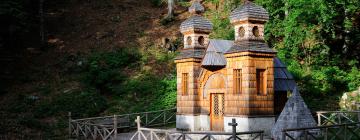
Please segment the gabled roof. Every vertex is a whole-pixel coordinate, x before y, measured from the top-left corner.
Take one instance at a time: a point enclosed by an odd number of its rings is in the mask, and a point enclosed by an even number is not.
[[[316,123],[314,119],[311,114],[311,113],[297,89],[296,86],[293,91],[292,95],[288,100],[284,108],[274,126],[271,131],[272,138],[276,139],[277,140],[281,140],[282,138],[282,130],[285,129],[292,128],[296,128],[311,127],[316,126]],[[303,132],[291,132],[290,134],[293,138],[297,139],[301,134]]]
[[[232,46],[233,42],[234,41],[224,40],[217,40],[211,39],[210,41],[209,39],[209,44],[207,48],[206,53],[203,59],[202,64],[203,67],[208,67],[206,68],[213,67],[217,67],[217,68],[221,67],[225,67],[227,63],[225,58],[224,53],[225,52]]]
[[[231,47],[234,43],[234,41],[226,40],[210,39],[209,47],[210,46],[214,47],[214,50],[215,48],[217,52],[221,52],[224,53],[231,48]],[[210,51],[209,49],[206,51]]]

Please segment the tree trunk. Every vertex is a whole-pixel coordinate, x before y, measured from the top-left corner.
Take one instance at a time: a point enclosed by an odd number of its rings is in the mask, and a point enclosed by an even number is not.
[[[41,48],[44,47],[45,41],[44,24],[44,12],[43,8],[44,4],[44,0],[39,0],[39,18],[40,22],[39,26],[40,25],[39,29],[40,37],[40,46]]]
[[[168,0],[168,13],[166,17],[168,19],[170,19],[174,17],[174,7],[175,5],[174,0]]]

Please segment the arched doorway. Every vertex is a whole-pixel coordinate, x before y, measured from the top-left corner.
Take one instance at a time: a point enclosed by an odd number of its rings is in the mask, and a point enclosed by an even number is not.
[[[214,131],[223,131],[224,129],[224,121],[225,101],[225,97],[224,95],[226,91],[226,83],[225,76],[222,74],[217,73],[210,76],[209,77],[204,87],[204,92],[203,94],[204,98],[209,98],[209,102],[210,108],[209,113],[210,111],[210,129]]]

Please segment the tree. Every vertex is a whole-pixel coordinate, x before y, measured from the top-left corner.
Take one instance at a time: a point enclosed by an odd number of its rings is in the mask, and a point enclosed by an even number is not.
[[[167,1],[168,7],[168,15],[167,13],[166,19],[172,19],[174,17],[174,13],[175,1],[173,0],[169,0]]]

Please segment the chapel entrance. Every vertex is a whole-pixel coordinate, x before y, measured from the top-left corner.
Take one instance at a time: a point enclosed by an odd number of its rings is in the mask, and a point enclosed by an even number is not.
[[[225,99],[224,98],[224,94],[222,93],[213,93],[211,94],[210,107],[210,118],[211,130],[214,131],[223,131],[224,127],[224,123],[223,119],[224,113],[224,103]]]

